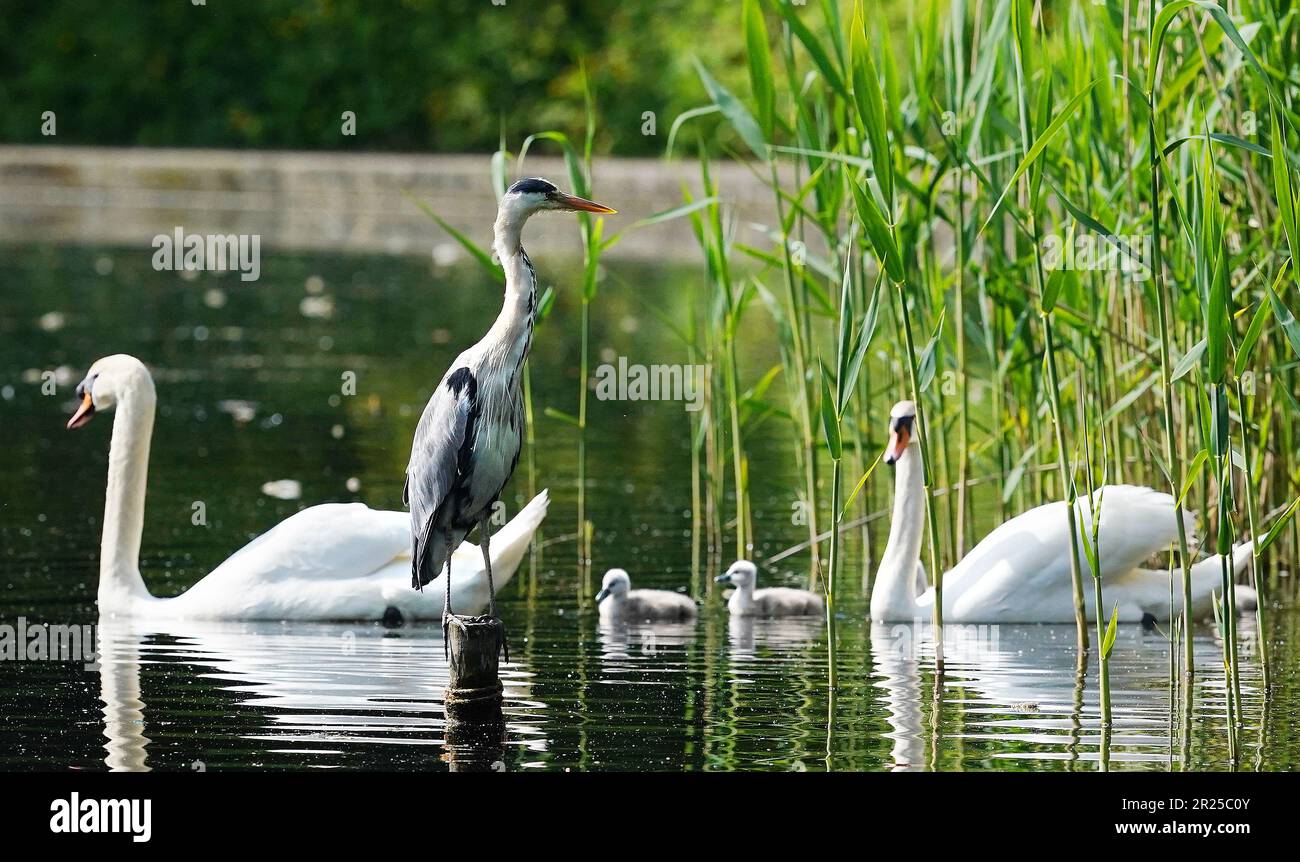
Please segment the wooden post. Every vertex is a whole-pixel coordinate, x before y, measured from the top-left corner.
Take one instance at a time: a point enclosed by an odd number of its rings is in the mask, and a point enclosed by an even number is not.
[[[504,722],[502,711],[502,685],[499,679],[499,656],[503,645],[504,627],[499,619],[486,616],[463,617],[454,615],[448,629],[449,667],[449,682],[444,694],[446,726],[447,759],[452,771],[489,771],[499,769],[503,750]]]
[[[449,643],[449,682],[445,694],[446,705],[469,706],[487,702],[501,703],[502,687],[498,673],[499,665],[498,660],[503,641],[504,627],[501,620],[486,616],[465,617],[453,615],[448,631]]]

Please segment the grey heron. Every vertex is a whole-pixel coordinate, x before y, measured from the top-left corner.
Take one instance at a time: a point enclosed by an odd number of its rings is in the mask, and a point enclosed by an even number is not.
[[[524,178],[512,184],[500,201],[494,228],[494,250],[505,273],[505,292],[502,310],[483,338],[456,358],[432,394],[417,425],[402,498],[410,510],[412,531],[412,587],[422,590],[445,566],[450,567],[451,553],[474,527],[479,527],[489,590],[489,616],[496,618],[495,589],[492,581],[488,526],[493,507],[518,462],[524,419],[521,379],[522,368],[530,349],[538,297],[536,273],[520,242],[523,225],[534,214],[545,211],[615,213],[609,207],[559,191],[555,185],[541,178]],[[452,614],[449,575],[443,609],[444,652]]]

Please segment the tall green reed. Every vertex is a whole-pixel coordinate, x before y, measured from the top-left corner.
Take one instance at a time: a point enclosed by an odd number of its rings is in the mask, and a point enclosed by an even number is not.
[[[757,267],[753,280],[778,332],[801,497],[820,496],[819,510],[839,519],[834,466],[867,472],[860,444],[889,400],[907,393],[923,411],[932,504],[927,509],[928,562],[936,580],[968,543],[966,512],[998,511],[1004,518],[1050,499],[1076,500],[1079,471],[1092,491],[1092,470],[1113,481],[1166,486],[1175,499],[1174,604],[1184,609],[1176,630],[1184,701],[1190,701],[1195,623],[1189,608],[1192,537],[1183,529],[1182,512],[1199,510],[1212,538],[1273,534],[1272,550],[1296,561],[1300,526],[1286,511],[1300,490],[1294,393],[1300,338],[1281,274],[1295,238],[1294,150],[1285,145],[1299,119],[1285,70],[1295,66],[1300,23],[1258,0],[1243,0],[1228,12],[1204,0],[1139,4],[1128,17],[1092,3],[940,0],[842,18],[840,3],[747,0],[739,14],[745,30],[750,91],[748,103],[702,76],[710,103],[689,114],[696,124],[721,120],[712,143],[746,164],[770,186],[776,206],[770,246],[735,244]],[[897,326],[896,342],[864,360],[856,397],[839,416],[841,459],[809,444],[817,384],[814,357],[836,349],[843,308],[861,308],[881,276]],[[1052,238],[1091,243],[1134,267],[1123,272],[1082,262],[1076,275],[1045,262],[1043,244]],[[1084,624],[1083,546],[1074,548],[1072,579],[1079,642],[1106,645],[1108,627],[1094,588],[1095,630]],[[870,266],[846,265],[847,238],[859,230],[876,258]],[[1226,445],[1213,419],[1231,399],[1240,418]],[[1246,371],[1270,385],[1260,391],[1270,409],[1252,402],[1241,380]],[[1271,587],[1260,541],[1249,580]],[[1218,363],[1220,336],[1242,370]],[[1207,223],[1228,251],[1211,251],[1202,234]],[[1088,540],[1089,524],[1073,523],[1069,534]],[[894,386],[891,361],[899,361],[906,383]],[[952,372],[956,389],[928,385]],[[1236,614],[1224,619],[1231,653]],[[873,493],[866,487],[849,501],[861,506]],[[1241,674],[1230,670],[1234,703]],[[930,529],[941,512],[949,530]],[[1269,626],[1265,601],[1255,622]],[[1220,589],[1231,604],[1234,579]],[[977,518],[971,539],[989,524]]]

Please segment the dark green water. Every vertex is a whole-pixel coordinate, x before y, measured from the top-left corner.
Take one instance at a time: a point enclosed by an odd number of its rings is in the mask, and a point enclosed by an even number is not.
[[[576,567],[576,436],[571,426],[539,415],[545,406],[576,412],[578,375],[576,271],[539,250],[533,255],[543,281],[563,284],[554,314],[538,330],[532,365],[538,419],[537,482],[553,494],[540,567],[520,573],[503,593],[502,610],[512,637],[504,739],[447,741],[441,705],[445,668],[437,625],[390,630],[368,625],[186,624],[166,628],[102,625],[100,662],[0,661],[0,767],[7,769],[446,769],[448,761],[520,769],[1096,769],[1099,746],[1095,674],[1077,677],[1072,628],[1004,626],[952,651],[937,697],[931,657],[908,648],[911,632],[864,623],[865,599],[857,578],[845,585],[838,628],[841,687],[832,700],[825,685],[826,634],[817,622],[733,622],[712,594],[695,625],[602,629],[578,595],[594,591]],[[434,272],[424,262],[377,257],[263,256],[262,279],[251,286],[226,276],[189,279],[151,270],[147,251],[4,247],[0,263],[0,624],[92,624],[110,417],[65,432],[75,384],[98,356],[127,351],[150,363],[159,396],[141,567],[155,595],[180,593],[245,542],[303,506],[331,500],[362,500],[377,508],[400,509],[401,479],[415,420],[447,363],[486,329],[499,307],[499,290],[473,270]],[[681,403],[592,401],[590,405],[588,515],[595,522],[593,581],[609,566],[625,567],[640,586],[706,588],[716,567],[692,573],[688,423]],[[695,271],[613,266],[593,309],[592,356],[646,363],[684,363],[685,349],[645,305],[680,321],[699,284]],[[1116,725],[1109,751],[1111,768],[1169,769],[1168,646],[1159,633],[1122,630],[1112,658]],[[1246,667],[1242,768],[1287,769],[1298,761],[1295,612],[1275,612],[1271,635],[1277,661],[1273,695],[1265,701],[1253,662]],[[790,517],[795,479],[783,427],[771,418],[747,434],[760,559],[807,537]],[[1227,768],[1221,664],[1208,629],[1197,640],[1200,674],[1188,762],[1195,768]],[[750,380],[778,361],[759,310],[743,347]],[[797,554],[765,582],[802,585],[808,560]],[[263,482],[300,481],[301,499],[282,501],[262,493]],[[515,507],[524,499],[527,479],[523,461],[507,497]],[[55,395],[41,394],[41,371],[60,369]],[[205,503],[207,527],[190,523],[196,501]],[[345,372],[356,374],[356,395],[340,394]],[[875,499],[887,499],[882,472]]]

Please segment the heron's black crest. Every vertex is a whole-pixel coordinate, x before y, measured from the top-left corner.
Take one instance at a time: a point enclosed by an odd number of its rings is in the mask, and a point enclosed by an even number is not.
[[[525,178],[515,182],[509,189],[507,193],[539,193],[548,194],[557,191],[557,187],[545,180],[540,178]]]

